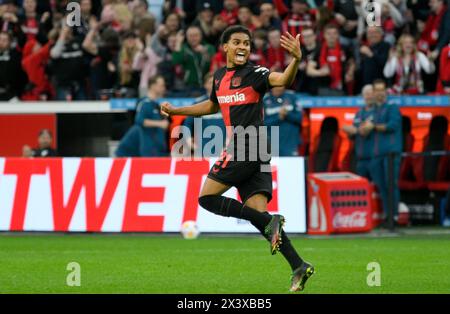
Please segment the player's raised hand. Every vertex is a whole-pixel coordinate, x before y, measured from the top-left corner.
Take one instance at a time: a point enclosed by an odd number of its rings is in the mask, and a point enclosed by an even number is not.
[[[288,51],[292,56],[294,58],[298,61],[300,61],[302,56],[302,53],[300,47],[300,34],[297,34],[295,38],[288,32],[285,32],[285,34],[281,36],[280,42],[282,47]]]
[[[173,111],[174,107],[168,102],[163,102],[160,106],[160,112],[162,116],[166,117],[170,117],[171,114],[172,116],[174,109]]]

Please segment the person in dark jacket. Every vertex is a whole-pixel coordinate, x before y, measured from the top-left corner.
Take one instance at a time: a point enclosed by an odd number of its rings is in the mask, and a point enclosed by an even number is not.
[[[367,121],[361,128],[368,134],[373,131],[374,135],[373,156],[370,166],[370,176],[378,188],[382,200],[384,212],[387,218],[390,208],[395,216],[397,215],[400,196],[400,192],[398,186],[400,163],[400,154],[402,151],[402,117],[399,109],[397,105],[388,105],[386,99],[387,95],[386,84],[383,80],[375,80],[373,84],[376,105],[375,106],[373,122]],[[393,201],[393,208],[391,208],[388,199],[389,193],[392,193]],[[393,158],[393,166],[390,170],[389,163],[389,158]],[[392,185],[394,190],[389,190],[391,176],[393,180]]]
[[[266,94],[263,100],[265,113],[264,115],[265,119],[264,120],[270,131],[272,126],[276,126],[279,127],[279,138],[277,140],[279,144],[279,156],[297,156],[299,146],[301,143],[300,133],[302,120],[302,110],[296,103],[295,94],[291,91],[286,91],[284,87],[276,87]],[[276,154],[277,152],[272,151],[272,154]],[[272,136],[272,131],[268,133]]]
[[[361,65],[361,83],[363,87],[368,84],[372,84],[374,80],[383,78],[383,70],[388,58],[389,54],[390,46],[387,42],[383,41],[383,30],[379,27],[375,26],[367,27],[367,45],[363,45],[360,47]]]
[[[351,140],[354,140],[355,153],[356,159],[356,173],[370,180],[370,164],[373,156],[374,136],[374,132],[367,133],[362,131],[362,127],[365,123],[374,121],[374,102],[373,85],[366,85],[362,90],[362,95],[364,99],[364,106],[359,109],[355,115],[352,125],[345,125],[342,130],[348,135]]]
[[[53,140],[53,136],[50,130],[46,129],[42,129],[39,133],[38,140],[38,147],[34,149],[31,149],[30,146],[26,145],[23,146],[23,152],[22,157],[54,157],[58,156],[58,152],[52,147]]]
[[[19,97],[21,94],[26,81],[26,77],[21,65],[21,54],[15,49],[11,49],[11,35],[6,32],[0,32],[0,101],[8,101],[15,97]]]
[[[85,78],[86,74],[84,70],[84,53],[80,41],[73,36],[73,30],[65,24],[60,32],[59,38],[56,43],[50,51],[51,63],[51,72],[53,76],[54,86],[56,90],[56,99],[69,101],[76,100],[83,100],[86,98],[85,85]]]
[[[137,105],[136,112],[135,123],[128,131],[122,139],[116,152],[116,157],[154,157],[169,156],[168,151],[167,130],[169,126],[169,121],[161,116],[158,104],[156,100],[164,96],[166,90],[164,80],[162,76],[157,76],[150,79],[149,86],[148,96],[139,100]]]

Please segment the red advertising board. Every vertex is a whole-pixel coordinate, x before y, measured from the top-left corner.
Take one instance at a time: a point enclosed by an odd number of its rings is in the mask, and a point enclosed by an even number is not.
[[[26,144],[33,148],[37,146],[37,140],[40,129],[48,129],[52,132],[54,146],[57,142],[57,127],[56,114],[6,114],[4,115],[0,115],[0,156],[9,157],[17,157],[22,156],[22,147]]]

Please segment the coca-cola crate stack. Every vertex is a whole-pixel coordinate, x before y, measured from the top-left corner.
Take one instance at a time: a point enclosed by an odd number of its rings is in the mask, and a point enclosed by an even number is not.
[[[364,178],[348,172],[341,172],[339,173],[317,173],[308,175],[308,234],[315,234],[347,233],[356,232],[369,232],[372,228],[371,192],[368,180]]]

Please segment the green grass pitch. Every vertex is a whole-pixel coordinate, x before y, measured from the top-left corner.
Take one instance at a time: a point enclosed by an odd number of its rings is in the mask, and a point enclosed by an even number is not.
[[[107,234],[28,234],[2,233],[0,237],[0,293],[288,293],[290,270],[287,263],[280,254],[270,256],[268,244],[262,239],[255,236],[228,237],[202,235],[196,240],[184,240],[179,235]],[[411,235],[392,237],[334,237],[314,238],[303,236],[292,237],[292,241],[303,257],[314,264],[317,272],[309,281],[303,293],[450,293],[450,234],[437,235]],[[367,265],[371,262],[378,262],[381,267],[381,286],[371,288],[367,284]],[[69,262],[78,262],[81,268],[81,287],[67,287],[66,279],[70,272],[66,269]]]

